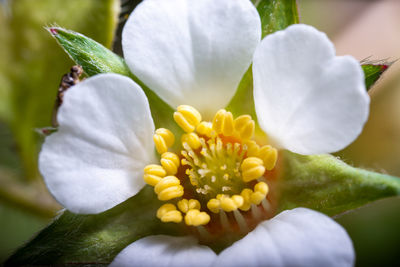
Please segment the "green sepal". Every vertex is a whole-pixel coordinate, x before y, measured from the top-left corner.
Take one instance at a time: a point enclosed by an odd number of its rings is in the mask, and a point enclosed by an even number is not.
[[[72,263],[94,265],[110,263],[119,252],[137,239],[150,235],[160,234],[179,235],[179,229],[175,223],[161,223],[156,216],[156,211],[163,204],[156,197],[151,187],[147,186],[135,196],[123,203],[105,212],[94,215],[80,215],[65,211],[47,227],[23,247],[18,250],[5,262],[5,266],[34,265],[48,265]]]
[[[391,65],[389,64],[362,64],[361,66],[363,70],[365,78],[365,82],[366,88],[368,91],[388,68]]]
[[[65,51],[77,64],[81,65],[83,69],[88,76],[104,73],[115,73],[130,77],[138,84],[139,84],[145,93],[148,99],[152,113],[153,120],[157,128],[162,127],[167,128],[176,134],[180,134],[182,132],[173,119],[173,114],[174,110],[145,85],[136,77],[131,72],[123,59],[102,45],[91,39],[79,33],[61,28],[57,27],[53,27],[48,29],[50,33],[54,36],[60,45]]]
[[[279,168],[283,171],[275,184],[279,206],[279,211],[290,209],[297,207],[307,207],[324,213],[331,216],[337,215],[344,212],[361,206],[378,199],[400,195],[400,178],[352,167],[333,156],[329,155],[324,155],[304,156],[285,151],[282,154],[282,164]]]
[[[130,72],[123,59],[99,43],[79,33],[58,27],[51,27],[47,29],[71,58],[75,62],[80,65],[81,65],[87,75],[90,76],[101,73],[117,73],[122,75],[129,76]]]
[[[297,4],[296,0],[262,0],[260,1],[254,1],[256,5],[257,10],[260,16],[262,27],[262,37],[263,37],[276,31],[284,29],[290,25],[299,23],[299,16]]]

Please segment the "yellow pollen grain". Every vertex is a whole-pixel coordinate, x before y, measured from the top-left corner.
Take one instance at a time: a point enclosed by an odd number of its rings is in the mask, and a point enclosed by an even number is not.
[[[241,139],[246,140],[247,140],[253,137],[255,128],[255,123],[252,119],[250,115],[241,115],[234,120],[234,127],[236,132],[237,132]]]
[[[244,159],[241,165],[242,174],[242,178],[244,182],[249,182],[256,179],[260,177],[264,174],[265,170],[265,168],[263,165],[263,161],[260,159],[256,157],[249,157],[245,159]]]
[[[201,147],[201,144],[199,136],[195,133],[189,133],[187,134],[183,134],[181,138],[181,142],[183,143],[187,143],[192,149],[197,149]]]
[[[160,161],[162,166],[165,170],[168,175],[175,175],[177,172],[180,165],[180,161],[179,157],[175,154],[171,152],[166,152],[161,155],[161,159]]]
[[[278,150],[269,145],[265,145],[260,149],[258,157],[262,159],[264,163],[264,168],[265,166],[266,170],[272,170],[275,166],[277,161],[278,155]]]
[[[196,128],[196,126],[200,123],[201,119],[201,115],[194,107],[187,105],[180,105],[182,106],[178,106],[177,110],[178,111],[174,112],[174,119],[179,126],[186,132],[188,133],[193,132]]]
[[[160,154],[164,153],[168,151],[168,148],[172,146],[175,140],[175,138],[173,134],[170,130],[163,128],[158,128],[153,136],[153,139],[157,152]]]
[[[159,165],[151,164],[152,165],[147,165],[144,169],[144,175],[143,177],[145,182],[150,185],[153,186],[155,186],[162,178],[166,176],[166,172],[163,168],[163,167]]]
[[[195,226],[206,225],[210,220],[210,216],[205,212],[200,212],[199,210],[195,209],[190,209],[185,216],[185,223],[188,225]]]

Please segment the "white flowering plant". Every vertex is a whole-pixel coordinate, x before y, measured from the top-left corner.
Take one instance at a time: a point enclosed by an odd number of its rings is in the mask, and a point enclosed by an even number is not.
[[[375,200],[400,194],[400,183],[398,178],[351,167],[328,153],[339,151],[356,139],[368,118],[370,101],[367,90],[379,76],[379,66],[369,65],[363,66],[351,56],[336,56],[333,45],[325,34],[310,26],[299,23],[296,1],[202,0],[146,0],[137,6],[124,26],[122,37],[124,59],[83,35],[57,27],[50,27],[49,31],[75,62],[82,66],[88,78],[67,90],[57,116],[58,130],[46,138],[40,154],[39,167],[49,191],[66,210],[34,239],[9,259],[9,264],[24,263],[52,264],[57,263],[92,263],[119,266],[353,266],[355,258],[352,242],[344,229],[330,218]]]

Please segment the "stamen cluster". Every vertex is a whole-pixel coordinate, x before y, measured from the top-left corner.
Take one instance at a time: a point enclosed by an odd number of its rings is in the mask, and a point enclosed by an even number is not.
[[[246,231],[246,221],[240,212],[246,212],[252,209],[252,213],[256,215],[259,206],[265,209],[269,209],[269,203],[267,197],[269,189],[264,176],[265,172],[272,170],[275,166],[278,154],[276,149],[268,145],[260,146],[252,139],[255,129],[255,123],[249,115],[242,115],[234,119],[232,113],[222,109],[215,114],[212,122],[203,121],[200,113],[193,107],[186,105],[178,106],[173,118],[185,133],[181,137],[181,149],[179,154],[168,151],[174,145],[175,137],[170,130],[162,128],[156,130],[153,138],[156,149],[161,156],[160,165],[151,164],[144,168],[144,181],[153,187],[160,201],[169,201],[158,209],[157,216],[161,221],[179,223],[183,221],[186,225],[199,227],[209,224],[213,214],[219,214],[221,225],[229,228],[229,223],[227,213],[232,213],[242,231]]]

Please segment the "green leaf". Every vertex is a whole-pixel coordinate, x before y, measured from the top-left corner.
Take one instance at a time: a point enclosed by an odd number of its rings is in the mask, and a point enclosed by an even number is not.
[[[263,37],[276,31],[282,30],[292,24],[299,23],[299,15],[296,0],[254,0],[253,2],[255,5],[260,16],[262,27],[262,37]],[[226,108],[229,110],[235,115],[250,114],[254,120],[257,118],[255,112],[253,96],[253,82],[252,71],[251,66],[244,75],[239,85],[236,93]]]
[[[389,64],[362,64],[361,66],[364,72],[365,78],[365,84],[368,91],[388,68],[391,65]]]
[[[4,0],[0,5],[0,88],[0,118],[10,126],[16,142],[19,155],[22,160],[26,178],[37,178],[37,155],[39,148],[38,144],[41,140],[34,131],[35,128],[48,126],[51,122],[51,115],[59,83],[63,74],[67,72],[73,63],[59,50],[54,42],[46,33],[43,27],[51,23],[64,25],[94,38],[104,45],[111,47],[114,31],[118,21],[118,0],[89,0],[85,1],[77,0],[66,1],[62,0],[20,0],[16,1],[7,1],[8,7],[3,6]]]
[[[333,156],[329,155],[303,156],[288,152],[283,152],[283,162],[281,166],[282,173],[274,186],[276,186],[279,206],[279,210],[291,209],[299,206],[313,209],[322,212],[331,216],[336,215],[361,206],[378,199],[400,195],[400,178],[355,168],[348,165]]]
[[[77,64],[81,65],[85,72],[90,76],[102,73],[116,73],[130,77],[141,86],[149,101],[153,119],[157,128],[162,127],[167,128],[177,134],[182,132],[182,131],[173,120],[173,114],[174,110],[145,85],[136,77],[131,72],[123,59],[111,51],[95,41],[81,34],[60,28],[53,27],[48,30],[57,40],[60,45],[65,51]]]
[[[155,196],[152,187],[146,186],[140,193],[127,201],[103,213],[95,215],[77,215],[66,211],[50,225],[39,233],[37,236],[26,245],[15,253],[5,262],[5,266],[28,265],[40,265],[74,263],[85,264],[105,264],[110,263],[113,259],[121,250],[134,241],[151,234],[167,234],[171,235],[178,234],[177,225],[173,223],[168,224],[162,223],[155,215],[157,210],[162,204]]]

